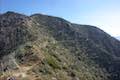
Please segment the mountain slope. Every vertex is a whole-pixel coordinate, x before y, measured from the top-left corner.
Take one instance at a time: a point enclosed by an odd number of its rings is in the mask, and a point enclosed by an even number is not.
[[[12,12],[6,12],[8,13],[1,14],[0,17],[0,34],[0,62],[1,64],[0,69],[0,73],[1,79],[9,78],[13,78],[13,77],[19,80],[24,80],[22,79],[29,80],[119,80],[120,78],[120,42],[103,31],[93,26],[85,25],[81,25],[70,23],[70,22],[60,18],[40,14],[36,14],[29,16],[27,16],[20,14]]]

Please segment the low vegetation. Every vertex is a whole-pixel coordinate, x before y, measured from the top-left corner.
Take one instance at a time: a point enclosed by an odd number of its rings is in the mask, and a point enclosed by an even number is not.
[[[35,14],[31,16],[27,16],[20,14],[12,12],[6,12],[8,13],[1,14],[0,17],[0,80],[4,80],[3,78],[7,79],[8,78],[14,78],[17,80],[120,80],[120,58],[119,60],[120,54],[120,42],[101,30],[96,27],[87,25],[80,25],[71,23],[63,19],[57,17],[47,16],[48,15]]]

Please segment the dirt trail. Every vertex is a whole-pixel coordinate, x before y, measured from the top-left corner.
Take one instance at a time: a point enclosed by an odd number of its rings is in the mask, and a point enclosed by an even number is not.
[[[11,70],[9,69],[8,71],[4,72],[2,76],[0,76],[0,79],[1,80],[1,78],[8,77],[6,78],[10,78],[13,77],[22,79],[23,78],[32,78],[28,80],[30,80],[35,78],[34,75],[32,75],[28,74],[28,71],[35,67],[39,62],[37,62],[31,66],[26,66],[22,65],[22,66],[17,63],[15,58],[11,58],[11,59],[14,65],[15,64],[17,68],[16,70]]]
[[[15,60],[14,61],[14,62],[17,66],[19,69],[17,71],[13,71],[12,74],[12,76],[24,78],[30,76],[28,77],[33,77],[27,74],[29,70],[30,70],[36,66],[39,62],[38,62],[35,64],[31,66],[19,66]]]

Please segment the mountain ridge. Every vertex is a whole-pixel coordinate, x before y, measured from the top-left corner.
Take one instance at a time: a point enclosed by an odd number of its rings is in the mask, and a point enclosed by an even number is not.
[[[1,57],[0,61],[3,67],[0,67],[0,78],[2,79],[6,77],[7,78],[13,76],[17,79],[22,80],[22,79],[29,80],[82,80],[119,80],[120,78],[120,67],[119,69],[120,63],[120,41],[112,37],[105,32],[96,27],[88,25],[83,25],[75,24],[58,17],[54,17],[40,14],[34,14],[30,16],[28,16],[13,12],[8,12],[1,15],[0,16],[0,34],[1,32],[0,39],[0,57]],[[7,74],[10,73],[12,74]]]
[[[117,40],[120,40],[120,36],[119,36],[115,38],[119,39]]]

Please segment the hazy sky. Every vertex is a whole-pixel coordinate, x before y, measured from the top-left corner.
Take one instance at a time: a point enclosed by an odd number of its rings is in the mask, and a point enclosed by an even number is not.
[[[36,13],[40,13],[52,15],[62,17],[70,21],[75,23],[82,24],[94,25],[102,29],[113,36],[120,36],[120,4],[120,0],[0,0],[0,12],[2,13],[8,11],[13,11],[30,15],[31,14]]]

